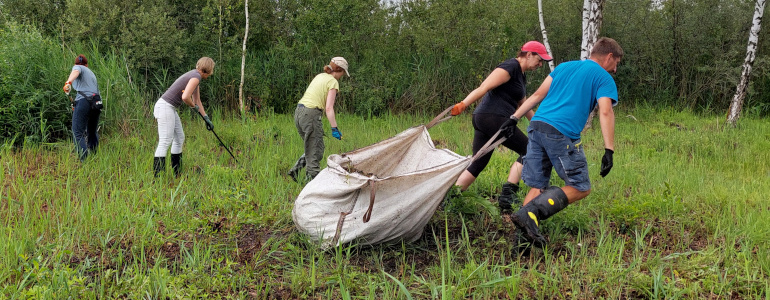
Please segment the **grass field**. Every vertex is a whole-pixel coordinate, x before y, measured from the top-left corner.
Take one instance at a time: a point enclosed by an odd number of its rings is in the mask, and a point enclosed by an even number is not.
[[[185,112],[182,116],[185,132],[184,175],[176,179],[170,172],[154,180],[151,163],[157,140],[156,126],[148,108],[144,119],[124,121],[114,128],[104,128],[99,153],[82,164],[76,159],[71,142],[62,142],[14,149],[6,144],[0,151],[0,298],[18,299],[39,298],[133,298],[410,299],[607,298],[770,299],[770,128],[766,119],[743,118],[738,129],[724,128],[724,116],[698,116],[685,112],[641,108],[630,111],[617,111],[615,167],[605,179],[597,176],[603,148],[598,124],[583,135],[593,182],[593,194],[540,224],[551,241],[546,248],[522,252],[516,250],[513,226],[508,219],[481,202],[494,201],[515,154],[497,150],[490,165],[466,194],[436,213],[416,243],[367,247],[348,245],[323,252],[294,228],[291,215],[294,199],[303,188],[284,174],[301,153],[302,146],[290,116],[266,113],[225,121],[213,114],[217,132],[234,150],[241,163],[235,163],[198,119]],[[409,127],[429,121],[432,116],[386,116],[369,119],[345,114],[338,116],[343,141],[326,137],[326,155],[345,152],[386,139]],[[469,113],[435,126],[430,132],[437,145],[469,156],[472,131]]]

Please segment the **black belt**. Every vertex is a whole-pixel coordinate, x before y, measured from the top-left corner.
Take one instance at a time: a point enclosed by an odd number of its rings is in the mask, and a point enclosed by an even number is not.
[[[564,135],[560,131],[551,125],[547,123],[540,121],[534,121],[530,123],[530,127],[534,130],[538,131],[542,133],[551,134],[560,134]]]

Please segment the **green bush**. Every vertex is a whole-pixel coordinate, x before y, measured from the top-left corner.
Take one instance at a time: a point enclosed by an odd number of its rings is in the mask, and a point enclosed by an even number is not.
[[[337,111],[369,116],[387,113],[436,113],[466,96],[503,60],[515,57],[521,44],[529,40],[542,40],[537,7],[533,2],[495,0],[481,1],[410,1],[344,0],[333,2],[315,0],[261,1],[249,1],[250,22],[243,90],[244,101],[248,109],[290,113],[309,82],[333,56],[343,56],[350,62],[351,78],[342,78]],[[193,68],[198,57],[211,56],[217,64],[215,75],[202,83],[202,99],[207,107],[215,107],[226,113],[238,111],[242,45],[245,28],[244,0],[167,1],[45,0],[45,8],[31,0],[0,1],[0,22],[14,20],[39,29],[10,24],[3,32],[2,58],[13,62],[9,68],[0,70],[4,75],[0,92],[5,100],[14,103],[2,109],[4,137],[29,136],[28,140],[44,141],[66,137],[66,99],[59,91],[61,78],[45,68],[65,73],[74,53],[87,53],[99,80],[115,101],[106,114],[107,125],[130,127],[140,113],[149,113],[156,98],[182,73]],[[623,105],[648,105],[715,113],[726,112],[739,78],[751,22],[753,2],[708,0],[697,2],[665,1],[658,6],[643,1],[621,0],[605,4],[601,35],[615,38],[627,52],[615,76]],[[556,64],[580,58],[582,1],[555,0],[543,6],[545,23]],[[762,30],[744,114],[764,116],[770,114],[770,97],[763,97],[770,88],[769,45],[770,30]],[[531,94],[548,73],[547,66],[527,74]]]
[[[151,90],[142,89],[129,80],[125,58],[117,55],[114,51],[102,52],[96,43],[86,46],[75,43],[70,50],[53,39],[42,36],[38,30],[30,26],[7,23],[4,27],[0,27],[0,55],[3,59],[4,67],[0,69],[0,140],[13,140],[16,146],[25,142],[42,143],[71,138],[71,117],[70,100],[61,89],[69,74],[75,58],[78,54],[83,54],[89,59],[89,68],[95,73],[105,105],[101,118],[100,132],[104,133],[115,128],[119,128],[125,131],[137,124],[130,124],[140,119],[146,111],[141,107],[149,107]]]
[[[0,55],[3,59],[3,66],[0,70],[0,137],[5,140],[13,139],[15,144],[26,142],[46,142],[67,137],[71,121],[69,101],[60,88],[66,80],[69,58],[65,60],[61,46],[49,38],[43,37],[38,30],[33,27],[10,23],[0,29]]]

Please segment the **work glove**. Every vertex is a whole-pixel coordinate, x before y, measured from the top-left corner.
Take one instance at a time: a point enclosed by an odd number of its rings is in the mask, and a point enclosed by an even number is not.
[[[509,139],[515,135],[517,123],[519,120],[519,118],[517,118],[512,115],[510,119],[506,120],[501,126],[499,130],[501,131],[501,135],[506,138]]]
[[[65,94],[69,95],[72,89],[71,82],[67,81],[69,82],[66,82],[63,88],[63,90],[65,93]]]
[[[339,131],[337,127],[332,127],[331,129],[333,137],[339,140],[341,140],[341,136],[342,136],[340,131]]]
[[[605,149],[605,153],[602,159],[600,174],[603,178],[604,177],[609,173],[613,166],[613,157],[614,151],[609,149]]]
[[[203,116],[203,118],[206,123],[206,127],[209,131],[213,131],[214,127],[214,126],[209,117],[209,116],[205,115],[207,116]]]
[[[451,115],[454,116],[461,114],[467,107],[467,105],[463,102],[461,101],[452,107],[451,111]]]

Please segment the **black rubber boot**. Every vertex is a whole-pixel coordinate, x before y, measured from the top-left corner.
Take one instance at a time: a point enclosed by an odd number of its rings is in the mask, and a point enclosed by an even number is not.
[[[178,177],[179,176],[181,171],[182,155],[181,153],[177,154],[171,154],[171,165],[173,169],[174,173],[174,175]]]
[[[297,160],[291,168],[287,174],[289,175],[294,182],[299,182],[297,178],[298,175],[299,177],[299,171],[306,166],[305,165],[305,154],[303,154]]]
[[[523,236],[534,245],[540,247],[546,243],[546,239],[540,233],[538,228],[539,222],[546,219],[567,207],[569,203],[566,195],[560,187],[552,186],[543,191],[542,194],[535,198],[511,216],[511,220],[518,228],[522,230]]]
[[[154,176],[156,177],[165,170],[165,157],[154,157],[154,161],[153,165],[154,171]]]
[[[291,169],[287,173],[295,182],[299,182],[298,181],[297,175],[298,176],[301,169],[305,167],[306,163],[305,157],[304,153],[295,163]]]
[[[510,211],[513,207],[517,208],[521,206],[522,202],[516,194],[519,189],[519,185],[513,183],[507,182],[503,184],[501,193],[498,199],[498,205],[501,210],[506,211]]]

